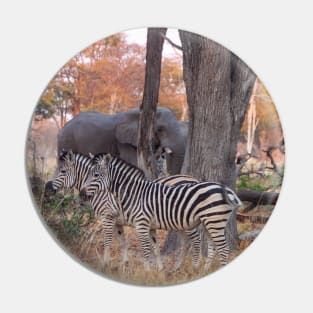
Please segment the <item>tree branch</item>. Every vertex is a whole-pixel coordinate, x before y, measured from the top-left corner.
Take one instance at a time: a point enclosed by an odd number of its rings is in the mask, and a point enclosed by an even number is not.
[[[252,171],[249,171],[238,173],[237,177],[238,175],[238,177],[246,175],[254,174],[258,175],[262,177],[264,176],[264,173],[260,171],[256,171],[250,170]]]
[[[254,223],[266,224],[269,218],[270,217],[258,216],[252,216],[244,214],[239,213],[238,212],[236,218],[238,219],[236,220],[243,223],[247,221]]]
[[[267,167],[265,168],[275,171],[281,178],[283,175],[279,170],[277,165],[272,154],[274,150],[279,149],[280,151],[280,147],[278,147],[270,146],[267,150],[263,149],[263,152],[265,152],[268,158],[269,158],[272,165],[272,167]]]
[[[171,40],[163,34],[161,32],[160,34],[164,39],[165,40],[173,47],[181,51],[183,50],[182,47],[176,44]]]

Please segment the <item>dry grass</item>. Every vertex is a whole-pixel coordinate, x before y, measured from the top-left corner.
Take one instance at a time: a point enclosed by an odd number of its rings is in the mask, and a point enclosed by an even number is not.
[[[82,223],[79,227],[79,232],[71,235],[67,231],[64,227],[64,220],[71,220],[73,216],[73,212],[77,209],[70,198],[66,200],[69,204],[64,204],[64,198],[60,198],[57,203],[44,208],[44,218],[48,226],[52,229],[63,246],[78,260],[97,272],[118,281],[139,285],[152,286],[161,286],[177,284],[194,280],[210,274],[220,268],[218,256],[212,263],[209,269],[205,268],[204,260],[201,260],[199,268],[195,269],[192,263],[192,259],[189,253],[178,269],[175,269],[175,261],[179,258],[179,253],[173,253],[163,260],[164,269],[159,271],[154,268],[147,270],[144,267],[141,254],[140,244],[134,229],[127,227],[125,229],[126,240],[129,246],[128,250],[129,262],[123,267],[119,242],[115,237],[111,248],[111,258],[109,264],[104,267],[103,260],[103,238],[100,221],[91,219],[89,220],[82,217]],[[237,226],[239,235],[245,232],[250,232],[256,230],[262,230],[265,224],[257,224],[249,221],[244,223],[238,223]],[[243,251],[253,242],[254,238],[250,238],[245,240],[239,240],[237,249],[230,254],[230,261],[237,257]],[[260,206],[248,213],[252,216],[256,215],[269,217],[274,206]],[[167,233],[166,231],[159,231],[157,240],[161,247],[163,246]]]
[[[89,236],[93,240],[77,249],[72,249],[72,253],[85,264],[103,275],[119,281],[139,285],[158,286],[176,284],[193,280],[204,276],[214,271],[220,266],[217,260],[213,262],[210,269],[206,270],[202,259],[199,268],[194,269],[191,256],[187,256],[179,269],[175,269],[175,261],[178,255],[173,254],[163,259],[164,269],[160,271],[153,267],[148,270],[144,268],[139,244],[134,229],[127,229],[126,234],[126,240],[131,243],[129,249],[128,255],[129,259],[127,264],[123,266],[121,260],[120,249],[118,240],[114,239],[111,249],[111,258],[109,263],[104,267],[102,258],[103,252],[103,240],[100,230],[95,229],[95,235]],[[158,235],[158,242],[162,243],[167,232],[161,232]]]
[[[66,247],[76,258],[89,267],[99,273],[105,276],[118,281],[133,284],[149,286],[162,286],[182,283],[194,280],[205,276],[216,271],[220,266],[217,256],[208,270],[206,267],[202,258],[199,268],[195,269],[192,263],[192,258],[189,253],[178,269],[175,269],[175,261],[178,256],[174,253],[163,259],[164,269],[159,271],[155,268],[146,270],[143,265],[140,247],[137,237],[134,230],[129,228],[126,232],[126,239],[130,244],[128,251],[129,262],[123,266],[121,259],[119,241],[115,237],[111,249],[111,258],[108,264],[104,266],[102,257],[103,255],[103,237],[101,231],[101,226],[99,222],[95,222],[86,229],[80,237],[80,240],[62,241]],[[232,252],[230,256],[230,261],[234,259],[252,243],[253,239],[239,241],[238,249]],[[261,229],[264,225],[253,225],[249,223],[238,224],[238,229],[239,233],[256,229]],[[162,245],[167,232],[160,232],[158,235],[158,241]]]

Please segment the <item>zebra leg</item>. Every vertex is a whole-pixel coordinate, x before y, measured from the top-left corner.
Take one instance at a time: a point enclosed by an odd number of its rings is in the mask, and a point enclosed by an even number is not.
[[[122,262],[123,272],[125,269],[125,267],[129,260],[128,257],[128,244],[126,240],[124,230],[122,225],[117,224],[116,227],[117,237],[119,241],[121,254],[122,256]]]
[[[156,239],[156,230],[151,230],[150,233],[151,244],[153,248],[154,256],[155,254],[158,270],[162,270],[163,268],[163,266],[161,258],[159,246]]]
[[[141,248],[143,256],[144,262],[144,266],[145,270],[150,270],[150,252],[151,248],[150,243],[151,245],[150,231],[149,227],[146,225],[138,224],[140,225],[136,225],[136,230],[141,244]]]
[[[209,239],[208,237],[208,245],[207,249],[208,255],[206,259],[205,260],[204,270],[206,271],[210,268],[211,264],[214,259],[216,252],[214,244],[210,237]]]
[[[103,222],[104,242],[104,247],[103,262],[105,267],[108,263],[110,258],[110,248],[112,243],[113,235],[113,234],[115,227],[116,222],[115,219],[112,214],[107,214],[103,217],[102,222]]]
[[[196,270],[199,266],[199,262],[201,249],[201,234],[198,228],[199,227],[190,230],[187,230],[186,233],[191,242],[192,246],[192,249],[193,265]]]
[[[229,253],[229,249],[228,244],[226,240],[225,233],[225,227],[210,226],[211,221],[207,219],[204,220],[204,225],[208,232],[210,237],[214,244],[218,253],[220,258],[220,262],[222,266],[227,264]]]

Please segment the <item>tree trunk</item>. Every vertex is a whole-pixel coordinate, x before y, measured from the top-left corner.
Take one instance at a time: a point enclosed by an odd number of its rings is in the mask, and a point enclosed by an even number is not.
[[[198,35],[184,31],[179,31],[183,50],[183,71],[189,110],[189,130],[185,157],[182,172],[193,176],[201,181],[215,181],[220,182],[234,189],[236,182],[236,173],[235,160],[241,127],[256,77],[254,73],[236,56],[226,49],[213,41]],[[233,213],[227,227],[226,236],[231,250],[237,246],[238,235],[237,230],[236,217]]]
[[[140,114],[138,132],[138,146],[137,153],[138,165],[145,173],[147,178],[151,180],[157,178],[156,163],[154,155],[154,140],[155,120],[155,116],[158,99],[160,80],[162,53],[164,38],[166,32],[166,28],[148,28],[147,41],[146,62],[145,81],[143,99],[140,108]]]
[[[74,117],[80,114],[80,101],[77,99],[73,99],[72,103],[71,112],[73,117]]]

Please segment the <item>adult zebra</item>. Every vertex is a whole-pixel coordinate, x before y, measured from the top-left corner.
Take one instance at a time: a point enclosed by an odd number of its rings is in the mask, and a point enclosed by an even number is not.
[[[89,157],[70,151],[62,151],[59,157],[59,165],[54,178],[54,179],[46,183],[46,190],[56,192],[62,189],[75,188],[81,191],[88,177],[89,172],[92,166],[92,161]],[[103,190],[90,196],[88,199],[96,217],[103,220],[107,207],[107,190]],[[122,261],[123,265],[128,261],[127,247],[123,226],[125,223],[123,219],[117,219],[112,231],[115,232],[120,243],[121,249],[123,253]],[[186,233],[192,242],[193,260],[195,268],[199,265],[200,249],[200,234],[198,230],[194,229]],[[175,175],[175,176],[158,179],[154,181],[169,185],[186,184],[191,184],[197,181],[193,178],[185,175]],[[160,257],[159,248],[156,242],[156,237],[155,230],[150,230],[150,241],[157,258],[159,268],[162,268]],[[108,250],[105,250],[108,252],[104,254],[104,261],[107,262],[109,258]],[[183,249],[181,259],[183,259],[187,251]],[[175,265],[178,267],[179,264]]]
[[[90,172],[90,176],[82,191],[83,195],[89,197],[102,190],[108,190],[108,207],[104,219],[106,232],[105,237],[105,250],[111,246],[113,229],[117,218],[123,219],[127,224],[135,227],[140,240],[146,267],[149,265],[150,251],[149,233],[151,229],[161,229],[191,232],[190,237],[193,241],[193,230],[202,223],[214,243],[220,258],[221,265],[226,265],[228,257],[229,250],[225,235],[225,228],[232,211],[241,205],[241,201],[231,189],[219,183],[208,182],[178,185],[170,187],[162,184],[146,180],[142,171],[118,158],[107,154],[99,154],[94,159],[94,166]]]
[[[92,166],[92,161],[89,157],[70,151],[63,150],[59,156],[58,164],[59,164],[53,179],[47,182],[45,186],[46,191],[55,193],[61,190],[75,188],[80,192],[88,177],[89,172]],[[106,202],[107,200],[106,191],[103,191],[96,194],[88,200],[90,205],[93,210],[96,217],[100,219]],[[121,223],[117,223],[114,231],[120,244],[121,250],[123,252],[122,259],[123,266],[128,261],[127,248],[123,226]]]

